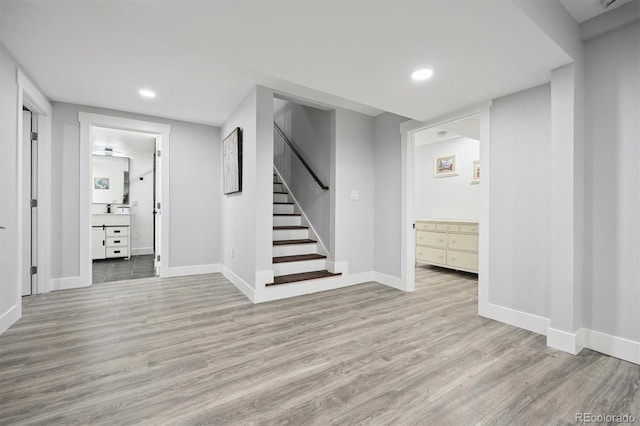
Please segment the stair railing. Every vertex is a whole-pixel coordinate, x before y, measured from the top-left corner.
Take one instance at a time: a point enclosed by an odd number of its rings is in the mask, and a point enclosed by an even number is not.
[[[300,154],[276,123],[274,123],[274,130],[278,133],[294,155],[299,159],[302,164],[306,169],[319,186],[324,190],[328,190],[330,188],[325,185],[302,157]]]

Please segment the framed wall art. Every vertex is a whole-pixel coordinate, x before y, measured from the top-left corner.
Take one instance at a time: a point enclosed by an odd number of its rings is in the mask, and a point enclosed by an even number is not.
[[[472,174],[473,178],[471,182],[473,184],[478,184],[480,181],[480,161],[478,160],[474,160],[476,161],[472,161]]]
[[[445,155],[447,156],[436,157],[434,161],[434,177],[442,177],[457,176],[457,154]]]
[[[228,194],[237,193],[242,191],[242,131],[238,126],[222,141],[223,159],[223,193]]]

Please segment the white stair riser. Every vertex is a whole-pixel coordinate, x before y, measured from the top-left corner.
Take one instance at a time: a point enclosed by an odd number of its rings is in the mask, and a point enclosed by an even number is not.
[[[273,207],[273,212],[277,214],[285,214],[294,213],[294,205],[292,204],[274,204]]]
[[[299,226],[301,223],[301,217],[299,216],[274,216],[273,219],[273,225],[276,226]]]
[[[273,196],[273,201],[276,202],[287,202],[289,201],[288,196],[288,194],[280,194],[274,193]]]
[[[304,254],[312,254],[316,253],[317,245],[316,243],[311,243],[307,244],[297,244],[287,245],[273,246],[273,250],[272,257],[287,256],[297,255]]]
[[[326,259],[315,259],[313,260],[299,261],[293,262],[277,263],[273,264],[274,276],[278,276],[322,270],[326,269]]]
[[[274,183],[273,186],[273,191],[276,192],[281,192],[285,191],[283,184],[279,183]]]
[[[287,229],[285,230],[273,230],[273,240],[276,241],[282,240],[303,239],[308,239],[309,232],[308,229]]]

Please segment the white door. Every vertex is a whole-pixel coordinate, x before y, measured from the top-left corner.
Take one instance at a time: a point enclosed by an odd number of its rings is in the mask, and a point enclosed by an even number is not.
[[[38,230],[37,226],[38,220],[37,199],[38,189],[37,185],[38,179],[38,144],[36,132],[37,126],[37,117],[27,110],[23,110],[22,131],[23,141],[21,161],[22,165],[23,191],[22,195],[23,203],[23,257],[21,278],[22,282],[22,296],[31,295],[37,284],[37,263],[38,251],[37,242]]]
[[[162,220],[161,185],[161,140],[160,136],[156,136],[156,148],[154,160],[154,204],[153,208],[154,220],[154,265],[156,269],[156,275],[160,275],[161,259],[161,224]]]
[[[30,224],[31,228],[31,249],[30,254],[31,264],[34,269],[31,273],[31,292],[38,288],[37,285],[38,276],[37,272],[38,258],[38,185],[38,140],[37,136],[33,137],[33,135],[37,135],[37,124],[38,116],[31,113],[31,126],[32,136],[30,145],[31,163],[30,161],[31,171],[31,193],[30,197],[34,202],[31,206]]]

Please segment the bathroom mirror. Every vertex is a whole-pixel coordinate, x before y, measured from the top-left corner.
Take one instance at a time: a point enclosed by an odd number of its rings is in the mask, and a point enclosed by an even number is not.
[[[92,183],[93,193],[92,202],[95,204],[128,204],[129,192],[129,181],[130,159],[127,157],[122,157],[103,155],[93,155],[92,163],[93,169]]]

